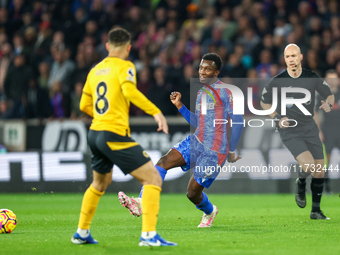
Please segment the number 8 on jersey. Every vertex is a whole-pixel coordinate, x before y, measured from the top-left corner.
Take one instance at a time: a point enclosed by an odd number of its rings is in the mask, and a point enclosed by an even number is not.
[[[105,114],[109,107],[109,103],[107,98],[105,96],[107,93],[107,86],[105,82],[100,82],[97,86],[96,90],[97,96],[98,97],[95,103],[95,108],[97,113],[101,115],[104,114]]]

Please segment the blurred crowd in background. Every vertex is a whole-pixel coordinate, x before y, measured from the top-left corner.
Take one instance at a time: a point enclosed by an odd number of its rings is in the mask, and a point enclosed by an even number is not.
[[[340,3],[336,0],[266,0],[260,1],[248,0],[48,0],[0,0],[0,119],[17,118],[86,118],[79,110],[79,103],[83,87],[89,70],[108,55],[105,46],[108,39],[107,33],[111,28],[122,27],[132,33],[132,49],[129,59],[136,65],[138,89],[160,108],[165,115],[177,115],[177,109],[170,102],[169,95],[172,90],[180,91],[183,95],[182,100],[186,105],[190,106],[190,78],[198,78],[198,67],[202,56],[208,52],[215,52],[224,60],[219,78],[248,78],[249,82],[240,87],[245,91],[250,85],[253,89],[253,105],[257,107],[262,88],[258,83],[256,78],[269,78],[276,75],[285,69],[283,54],[284,47],[290,43],[298,43],[304,55],[303,67],[310,69],[323,76],[328,69],[335,69],[340,76]],[[140,110],[132,106],[131,115],[145,115]]]

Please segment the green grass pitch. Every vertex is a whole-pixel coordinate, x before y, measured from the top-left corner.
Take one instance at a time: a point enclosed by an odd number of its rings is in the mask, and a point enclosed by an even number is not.
[[[0,234],[0,254],[33,254],[37,255],[72,254],[171,254],[243,254],[283,254],[287,255],[300,254],[340,254],[340,198],[336,195],[322,197],[322,208],[327,216],[331,217],[331,221],[317,221],[309,219],[311,200],[311,194],[307,198],[307,207],[303,209],[298,208],[295,203],[293,194],[281,195],[249,195],[209,194],[210,200],[219,207],[219,212],[212,227],[207,229],[197,229],[202,213],[191,204],[184,194],[162,194],[161,199],[161,207],[158,222],[158,231],[164,238],[178,243],[178,247],[139,247],[138,243],[141,227],[141,218],[133,218],[126,209],[121,207],[117,198],[117,194],[107,193],[102,197],[91,227],[92,235],[99,241],[99,245],[74,245],[69,241],[76,228],[83,194],[33,194],[0,194],[0,208],[7,208],[12,210],[16,213],[18,220],[18,225],[12,234]]]

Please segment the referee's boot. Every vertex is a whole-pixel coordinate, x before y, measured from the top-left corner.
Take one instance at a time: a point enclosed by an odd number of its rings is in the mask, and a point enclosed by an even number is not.
[[[310,219],[323,220],[330,220],[330,218],[325,216],[321,210],[317,212],[311,212],[310,217]]]
[[[297,178],[295,184],[295,200],[297,204],[300,208],[305,208],[306,206],[306,181],[303,185],[300,181],[299,178]]]

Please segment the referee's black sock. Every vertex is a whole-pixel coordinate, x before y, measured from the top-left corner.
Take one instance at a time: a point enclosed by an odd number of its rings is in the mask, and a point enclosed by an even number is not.
[[[320,211],[320,203],[323,190],[324,182],[324,178],[312,178],[311,184],[312,198],[312,212],[315,212]]]

